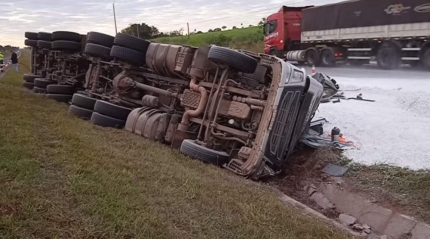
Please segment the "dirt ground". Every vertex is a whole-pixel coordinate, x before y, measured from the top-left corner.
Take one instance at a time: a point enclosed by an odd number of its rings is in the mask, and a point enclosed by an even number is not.
[[[304,203],[328,216],[333,218],[338,216],[338,213],[331,211],[323,211],[310,199],[308,191],[305,190],[311,185],[318,188],[321,183],[325,183],[342,184],[343,189],[368,199],[377,204],[390,209],[396,212],[411,216],[417,219],[430,223],[430,195],[427,190],[430,185],[430,172],[426,171],[414,171],[406,169],[384,165],[367,166],[363,166],[351,163],[351,161],[343,157],[341,152],[337,150],[327,149],[311,150],[313,149],[306,149],[299,153],[291,160],[291,164],[282,175],[267,181],[268,184],[277,188],[295,199]],[[329,163],[350,167],[347,173],[341,178],[336,178],[330,177],[321,171]]]

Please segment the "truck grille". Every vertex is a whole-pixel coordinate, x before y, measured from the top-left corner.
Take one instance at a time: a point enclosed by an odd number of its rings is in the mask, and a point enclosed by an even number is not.
[[[268,144],[266,148],[266,157],[274,164],[281,167],[283,159],[288,152],[288,147],[291,140],[292,135],[295,125],[298,113],[300,109],[300,104],[302,93],[301,91],[289,91],[288,92],[286,88],[282,94],[281,100],[277,109],[277,112],[273,127],[270,135]]]

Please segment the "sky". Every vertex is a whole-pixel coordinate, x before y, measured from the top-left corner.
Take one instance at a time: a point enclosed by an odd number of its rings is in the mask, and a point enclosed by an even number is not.
[[[195,30],[204,32],[210,29],[225,26],[229,27],[256,25],[262,18],[278,11],[282,5],[298,6],[311,5],[319,5],[341,1],[339,0],[236,0],[219,0],[215,1],[207,0],[115,0],[117,23],[118,32],[132,23],[144,23],[155,26],[162,32],[182,29],[186,29],[188,21],[190,25],[190,32]],[[29,31],[35,32],[72,31],[84,34],[90,31],[95,31],[115,35],[115,29],[112,6],[113,0],[0,0],[0,45],[12,45],[22,47],[24,42],[24,32]]]

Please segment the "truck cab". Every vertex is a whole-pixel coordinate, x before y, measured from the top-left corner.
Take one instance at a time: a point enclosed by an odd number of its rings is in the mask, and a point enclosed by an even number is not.
[[[267,21],[264,26],[265,44],[265,53],[272,55],[281,56],[283,51],[294,50],[295,46],[299,46],[301,38],[301,32],[302,10],[311,6],[301,7],[292,7],[282,6],[278,12],[271,15],[267,19]]]

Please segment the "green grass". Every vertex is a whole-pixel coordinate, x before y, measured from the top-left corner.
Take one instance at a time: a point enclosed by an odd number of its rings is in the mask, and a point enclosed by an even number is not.
[[[188,40],[188,36],[167,37],[154,39],[154,41],[159,42],[170,44],[176,44],[197,46],[213,44],[221,46],[226,46],[243,49],[260,52],[264,51],[264,38],[263,31],[262,27],[250,27],[246,28],[232,30],[228,30],[219,32],[210,32],[198,34],[192,34]]]
[[[0,82],[0,238],[328,238],[347,238],[348,236],[282,203],[270,188],[239,177],[219,168],[194,161],[160,144],[146,140],[123,130],[101,128],[67,114],[68,107],[22,89],[22,73],[29,69],[28,53],[23,53],[20,74],[10,71]]]
[[[392,207],[396,208],[402,213],[411,215],[428,223],[430,223],[430,194],[428,190],[430,189],[430,171],[427,170],[415,171],[403,168],[386,165],[363,166],[352,164],[348,175],[356,185],[356,189],[369,195],[381,203],[385,203]]]

